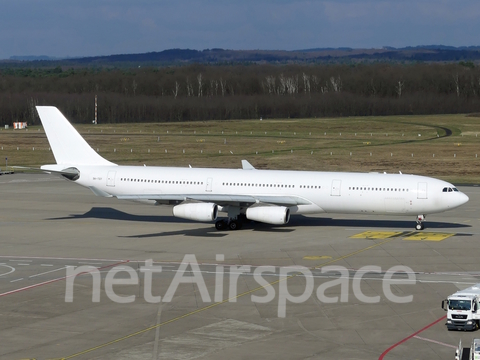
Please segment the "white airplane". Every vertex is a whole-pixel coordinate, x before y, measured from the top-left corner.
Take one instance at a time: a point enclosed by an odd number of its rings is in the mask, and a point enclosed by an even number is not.
[[[338,213],[343,214],[400,215],[416,215],[416,230],[423,230],[426,215],[451,210],[464,204],[470,199],[448,182],[428,177],[402,174],[258,170],[242,159],[242,169],[187,168],[169,167],[120,166],[105,159],[93,150],[56,107],[36,106],[57,164],[40,166],[43,171],[59,174],[71,181],[88,188],[97,196],[173,205],[173,216],[196,221],[215,221],[219,212],[227,213],[227,218],[216,221],[215,226],[218,230],[228,229],[235,230],[240,228],[245,219],[276,225],[287,224],[292,214]]]

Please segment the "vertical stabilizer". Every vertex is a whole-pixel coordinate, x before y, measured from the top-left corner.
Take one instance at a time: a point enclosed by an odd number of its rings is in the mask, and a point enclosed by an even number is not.
[[[52,106],[37,106],[36,108],[52,150],[57,164],[66,165],[116,165],[103,158],[94,150],[90,146],[57,108]]]

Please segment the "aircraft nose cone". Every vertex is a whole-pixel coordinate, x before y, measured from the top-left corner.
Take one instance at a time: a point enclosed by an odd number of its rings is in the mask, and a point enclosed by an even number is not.
[[[469,197],[463,193],[461,192],[455,192],[452,197],[449,198],[447,208],[452,209],[456,208],[464,204],[469,201]]]

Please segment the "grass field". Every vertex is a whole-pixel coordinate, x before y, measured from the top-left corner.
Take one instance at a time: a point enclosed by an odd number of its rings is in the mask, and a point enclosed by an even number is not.
[[[220,121],[175,123],[96,125],[81,125],[75,126],[93,148],[109,160],[119,164],[171,166],[216,167],[239,168],[241,159],[246,159],[259,169],[289,169],[322,171],[399,172],[433,176],[456,183],[478,183],[480,179],[480,136],[480,118],[463,115],[424,116],[359,117],[327,119],[307,119]],[[8,165],[35,166],[55,162],[42,127],[31,127],[27,130],[0,130],[0,154],[8,158]]]

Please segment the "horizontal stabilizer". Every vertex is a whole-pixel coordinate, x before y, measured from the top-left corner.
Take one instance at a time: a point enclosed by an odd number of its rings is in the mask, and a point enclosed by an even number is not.
[[[22,171],[40,172],[45,173],[51,173],[61,175],[71,180],[75,180],[77,179],[80,173],[78,169],[74,168],[66,168],[58,167],[58,165],[46,165],[39,168],[28,167],[16,166],[11,167],[13,168]]]

